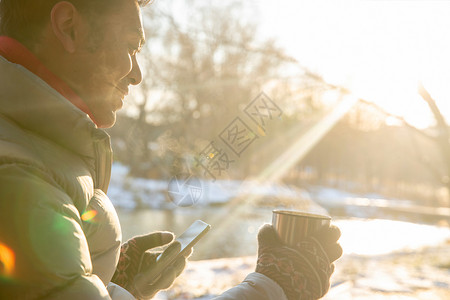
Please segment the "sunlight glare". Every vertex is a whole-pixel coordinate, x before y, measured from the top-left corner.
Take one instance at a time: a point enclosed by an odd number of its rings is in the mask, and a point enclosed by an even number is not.
[[[432,125],[434,120],[427,106],[417,93],[417,82],[421,81],[438,103],[444,115],[450,118],[450,107],[447,103],[450,96],[449,84],[450,80],[450,21],[447,14],[450,10],[450,1],[362,1],[348,0],[336,1],[332,0],[292,1],[283,1],[262,4],[263,20],[263,29],[266,34],[277,37],[286,48],[288,53],[297,59],[300,64],[320,75],[332,84],[344,86],[352,91],[355,95],[380,106],[388,112],[405,118],[406,121],[419,128],[424,128]]]
[[[367,256],[382,255],[402,251],[409,251],[429,246],[437,245],[443,242],[450,241],[450,229],[406,222],[377,219],[369,220],[358,220],[338,220],[334,222],[341,230],[342,234],[340,242],[345,254],[353,254]]]

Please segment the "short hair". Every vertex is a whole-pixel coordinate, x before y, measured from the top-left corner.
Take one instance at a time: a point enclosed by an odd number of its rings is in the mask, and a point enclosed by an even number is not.
[[[41,31],[50,19],[50,13],[54,5],[62,0],[0,0],[0,34],[14,38],[27,46],[31,46],[36,43],[39,39]],[[89,16],[101,16],[122,2],[127,0],[66,0],[75,6],[81,13],[85,13]],[[152,0],[134,0],[142,7],[148,4]]]

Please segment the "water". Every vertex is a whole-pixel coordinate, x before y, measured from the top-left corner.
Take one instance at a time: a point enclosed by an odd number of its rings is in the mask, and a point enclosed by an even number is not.
[[[222,207],[200,207],[178,208],[174,210],[143,210],[137,211],[117,210],[122,227],[124,241],[136,235],[158,230],[167,230],[179,235],[195,220],[200,219],[212,225],[211,231],[196,246],[192,260],[226,257],[231,257],[255,255],[257,250],[257,235],[258,229],[262,224],[271,222],[272,211],[268,208],[248,208],[244,211],[237,211],[227,205]],[[344,250],[344,254],[354,254],[364,256],[376,256],[395,252],[416,250],[425,247],[450,242],[450,231],[449,227],[443,227],[406,222],[378,219],[344,218],[334,218],[334,222],[342,231],[340,242]]]

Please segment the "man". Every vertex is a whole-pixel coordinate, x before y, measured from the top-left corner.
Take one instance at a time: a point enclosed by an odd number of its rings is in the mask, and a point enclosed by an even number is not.
[[[185,267],[185,257],[175,261],[156,282],[145,282],[145,271],[151,270],[156,264],[155,255],[146,250],[171,243],[173,235],[167,232],[159,232],[133,238],[121,246],[120,226],[115,210],[106,195],[110,177],[112,155],[108,136],[101,128],[112,127],[129,86],[139,84],[142,79],[136,56],[145,40],[140,9],[148,0],[0,0],[0,184],[0,299],[150,299],[161,289],[168,288]],[[256,273],[250,273],[243,283],[221,295],[217,299],[318,299],[327,292],[334,262],[343,252],[337,243],[340,233],[336,227],[327,228],[295,249],[282,245],[271,226],[265,224],[258,236],[259,247]],[[172,243],[163,254],[162,259],[169,257],[180,247],[178,243]]]

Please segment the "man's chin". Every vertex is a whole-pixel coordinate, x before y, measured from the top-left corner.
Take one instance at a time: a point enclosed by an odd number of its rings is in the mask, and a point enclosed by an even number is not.
[[[110,113],[106,115],[106,114],[99,117],[95,116],[95,121],[94,121],[98,128],[109,128],[113,127],[116,121],[116,113],[114,112],[110,112]]]

